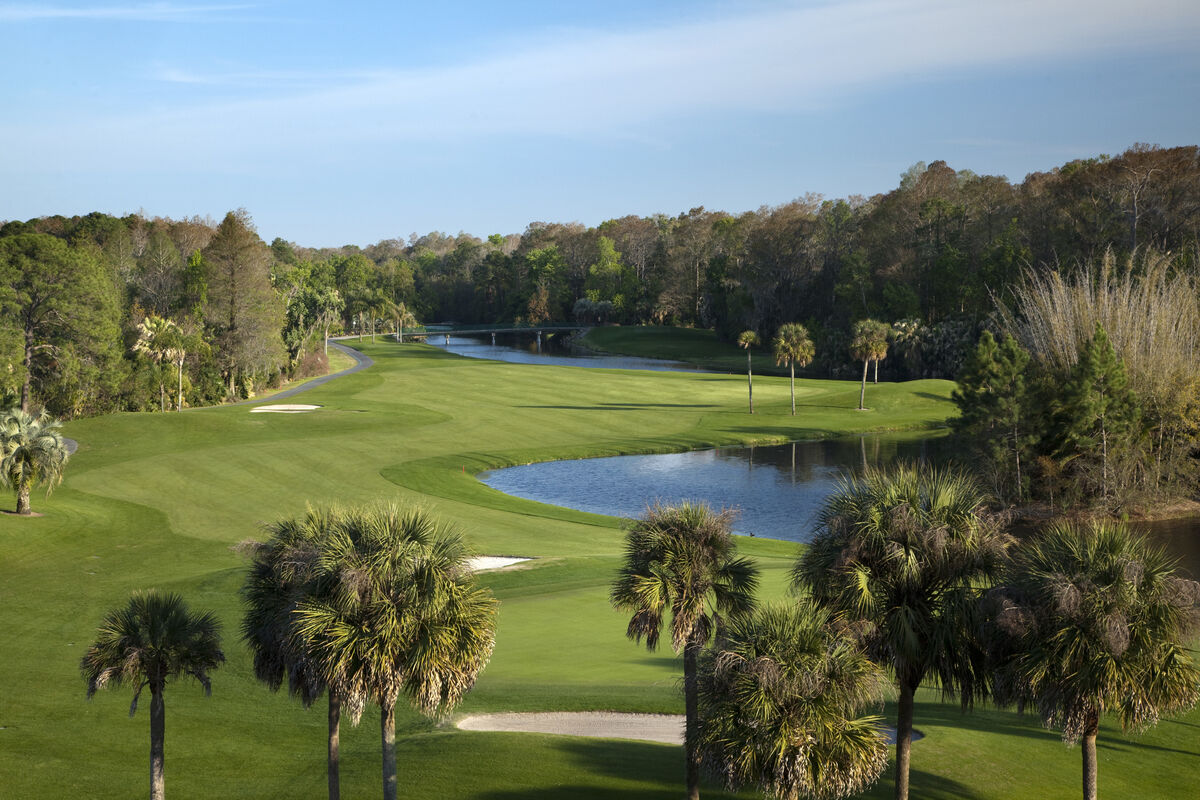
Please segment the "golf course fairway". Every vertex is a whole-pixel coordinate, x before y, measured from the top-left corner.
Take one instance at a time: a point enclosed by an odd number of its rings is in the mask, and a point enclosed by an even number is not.
[[[256,682],[240,634],[240,589],[246,563],[236,543],[262,536],[261,523],[302,513],[306,504],[359,503],[383,499],[423,504],[460,527],[478,554],[534,557],[511,569],[480,574],[501,601],[495,654],[457,713],[594,710],[679,714],[681,662],[667,648],[652,654],[624,637],[627,619],[610,607],[607,593],[620,558],[623,521],[517,499],[489,489],[472,477],[480,470],[549,459],[667,451],[746,442],[775,442],[863,431],[936,428],[953,413],[949,381],[868,385],[866,411],[857,411],[859,383],[803,380],[796,383],[797,415],[789,415],[787,378],[756,377],[754,416],[746,413],[746,376],[516,365],[461,358],[422,344],[353,344],[376,361],[372,367],[307,391],[293,401],[321,407],[304,414],[251,414],[249,405],[73,420],[64,433],[80,442],[62,484],[49,498],[35,491],[32,518],[0,517],[0,798],[131,798],[146,792],[149,701],[130,719],[131,689],[104,691],[88,702],[78,664],[104,614],[141,588],[180,592],[194,609],[213,609],[222,621],[226,664],[214,672],[212,697],[182,678],[166,688],[166,786],[171,798],[324,798],[326,720],[323,701],[311,709]],[[683,794],[683,750],[664,744],[517,733],[472,732],[429,721],[402,707],[397,714],[397,765],[400,797],[466,799],[675,798]],[[965,714],[927,690],[918,697],[915,725],[926,736],[912,748],[913,796],[925,798],[1071,798],[1079,796],[1080,755],[1031,717],[985,707]],[[1200,712],[1160,723],[1144,736],[1127,736],[1109,719],[1098,737],[1101,792],[1111,797],[1186,797],[1200,771]],[[358,729],[342,721],[342,797],[373,798],[380,787],[379,714],[369,708]],[[783,602],[796,545],[758,538],[738,543],[764,569],[762,600]],[[891,797],[890,771],[866,796]],[[704,797],[730,797],[717,786],[707,786]]]

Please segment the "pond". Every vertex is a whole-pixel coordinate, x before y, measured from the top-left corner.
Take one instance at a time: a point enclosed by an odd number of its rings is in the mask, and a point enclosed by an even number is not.
[[[820,507],[847,471],[903,459],[947,463],[956,456],[954,440],[946,436],[882,434],[849,438],[798,442],[770,447],[731,447],[681,453],[546,462],[481,473],[478,478],[489,486],[509,494],[546,503],[606,515],[636,518],[655,502],[672,503],[685,499],[705,500],[716,507],[736,508],[738,514],[733,528],[739,533],[798,542],[810,540]],[[1179,565],[1192,576],[1200,578],[1200,519],[1181,519],[1137,525],[1181,560]]]
[[[585,349],[565,344],[563,335],[543,335],[540,348],[534,333],[497,334],[494,345],[489,335],[469,336],[452,334],[447,338],[444,334],[432,333],[426,339],[427,343],[466,357],[503,361],[512,363],[662,371],[702,371],[687,364],[659,359],[596,354]]]

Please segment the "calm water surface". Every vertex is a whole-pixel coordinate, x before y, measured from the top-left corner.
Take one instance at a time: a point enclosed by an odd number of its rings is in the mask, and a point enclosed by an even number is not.
[[[561,336],[543,336],[541,351],[533,334],[497,334],[496,345],[492,345],[490,336],[473,336],[449,335],[449,345],[444,334],[430,333],[427,343],[466,357],[503,361],[512,363],[664,371],[701,371],[687,364],[659,359],[619,356],[597,355],[581,348],[573,348],[561,344]]]
[[[545,503],[613,516],[638,517],[654,502],[673,503],[686,499],[705,500],[714,506],[735,508],[738,512],[734,527],[738,533],[799,542],[811,539],[818,510],[846,472],[871,464],[887,464],[899,459],[946,463],[956,458],[955,445],[949,437],[874,435],[853,438],[803,442],[769,447],[733,447],[673,454],[616,457],[539,463],[482,473],[479,477],[486,484],[505,493]],[[1200,519],[1181,519],[1136,525],[1180,559],[1180,566],[1193,577],[1200,578]]]

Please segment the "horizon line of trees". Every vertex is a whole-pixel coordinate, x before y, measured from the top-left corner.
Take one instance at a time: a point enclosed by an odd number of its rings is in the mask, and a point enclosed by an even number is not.
[[[569,320],[597,323],[684,325],[711,328],[731,343],[745,329],[769,338],[783,323],[804,323],[816,347],[812,371],[833,377],[852,377],[859,362],[850,356],[853,323],[868,318],[890,321],[906,331],[898,355],[884,366],[885,378],[954,377],[999,299],[1006,299],[1028,269],[1040,275],[1073,272],[1111,252],[1119,259],[1148,248],[1169,255],[1172,269],[1195,275],[1200,234],[1200,148],[1135,145],[1122,154],[1076,160],[1014,184],[1006,178],[953,169],[942,161],[914,164],[891,192],[831,200],[811,193],[789,203],[736,214],[696,208],[677,215],[625,216],[590,227],[577,223],[531,222],[521,234],[415,234],[362,247],[308,248],[279,239],[264,244],[244,209],[222,219],[92,215],[52,216],[0,224],[0,392],[47,408],[58,417],[165,406],[167,360],[134,353],[140,327],[149,317],[168,319],[198,342],[174,370],[178,394],[189,405],[212,403],[325,368],[313,345],[318,331],[370,332],[410,317],[468,322]]]

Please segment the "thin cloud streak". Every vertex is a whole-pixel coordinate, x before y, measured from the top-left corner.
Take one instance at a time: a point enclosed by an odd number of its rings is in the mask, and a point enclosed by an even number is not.
[[[85,128],[92,148],[139,157],[155,154],[171,163],[184,156],[260,153],[273,158],[323,149],[479,140],[499,136],[556,136],[603,140],[655,137],[658,125],[715,113],[799,113],[851,102],[857,92],[940,79],[984,69],[1018,69],[1121,52],[1176,52],[1190,47],[1200,33],[1200,4],[1175,0],[1146,0],[1138,6],[1112,0],[1062,0],[1048,4],[1031,0],[963,3],[952,0],[854,0],[812,7],[790,6],[756,14],[620,33],[577,33],[558,41],[455,66],[345,76],[337,87],[316,89],[276,84],[264,88],[261,74],[206,75],[189,71],[163,72],[177,81],[265,90],[234,101],[174,102],[173,110],[89,120]],[[0,129],[0,142],[25,139],[36,151],[62,139],[61,152],[78,152],[81,146],[55,124],[35,131],[12,122]]]
[[[255,7],[250,5],[215,5],[193,6],[164,3],[153,3],[137,5],[85,8],[20,4],[10,4],[0,5],[0,21],[17,22],[60,20],[94,20],[172,22],[195,22],[218,15],[222,18],[230,12],[243,11]]]

